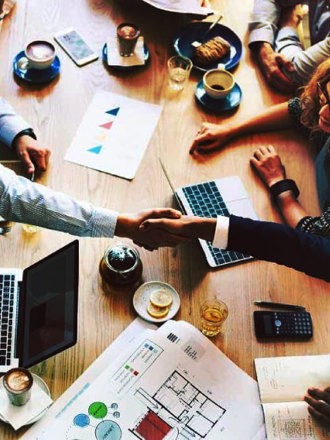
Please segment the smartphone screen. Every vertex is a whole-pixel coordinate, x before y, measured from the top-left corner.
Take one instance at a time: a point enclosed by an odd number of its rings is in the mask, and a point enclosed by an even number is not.
[[[82,65],[91,61],[98,58],[97,54],[90,48],[77,31],[73,29],[69,29],[68,31],[55,35],[55,39],[61,46],[78,65]]]

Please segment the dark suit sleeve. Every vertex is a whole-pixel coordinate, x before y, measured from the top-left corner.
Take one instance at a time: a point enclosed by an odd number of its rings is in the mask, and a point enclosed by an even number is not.
[[[285,225],[270,222],[258,221],[231,215],[230,217],[228,243],[227,249],[248,254],[260,259],[273,262],[293,268],[315,277],[330,282],[330,240],[326,238],[297,230]]]

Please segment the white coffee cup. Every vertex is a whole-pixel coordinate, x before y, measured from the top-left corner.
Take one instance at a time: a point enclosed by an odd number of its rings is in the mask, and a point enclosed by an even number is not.
[[[233,76],[230,72],[226,71],[223,65],[219,65],[217,69],[213,69],[206,72],[203,77],[203,86],[206,93],[211,97],[215,99],[222,99],[226,97],[232,90],[235,84],[235,81]]]
[[[18,63],[18,67],[23,70],[32,69],[43,70],[48,68],[53,62],[56,55],[55,48],[53,44],[45,40],[35,40],[29,43],[28,43],[25,49],[25,56],[19,59]]]

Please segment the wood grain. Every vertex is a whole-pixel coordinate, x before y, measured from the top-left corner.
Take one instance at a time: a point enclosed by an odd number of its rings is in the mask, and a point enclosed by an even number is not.
[[[301,201],[314,216],[319,213],[316,191],[312,149],[302,137],[292,131],[247,136],[234,141],[220,152],[195,161],[188,153],[189,146],[202,121],[224,123],[233,118],[243,118],[288,98],[270,89],[256,68],[246,45],[247,27],[253,0],[212,0],[213,6],[224,14],[223,23],[234,29],[245,44],[244,55],[234,74],[244,93],[242,103],[236,113],[218,117],[204,111],[194,100],[194,88],[201,75],[193,72],[183,93],[173,94],[167,90],[167,60],[173,53],[170,41],[187,20],[184,16],[164,13],[137,0],[42,0],[20,0],[10,17],[5,20],[0,36],[1,94],[32,124],[41,142],[52,150],[50,169],[41,181],[53,188],[99,205],[123,212],[132,212],[152,206],[174,206],[170,189],[162,174],[156,157],[161,156],[175,185],[178,186],[231,175],[240,175],[252,200],[258,215],[262,219],[280,221],[262,184],[250,168],[249,159],[254,149],[262,144],[274,144],[281,154],[289,175],[296,179],[301,191]],[[177,317],[198,326],[200,303],[215,294],[228,304],[229,314],[224,333],[214,340],[215,344],[241,368],[255,378],[253,358],[264,356],[318,354],[329,352],[329,285],[288,268],[261,261],[255,261],[218,270],[209,270],[198,243],[190,243],[177,249],[163,249],[157,252],[140,251],[144,267],[143,280],[162,280],[173,285],[180,292],[182,307]],[[66,162],[62,159],[96,90],[110,91],[163,106],[163,114],[136,176],[132,182]],[[98,273],[98,264],[107,246],[115,240],[103,239],[80,239],[80,254],[79,341],[76,346],[32,369],[48,383],[54,400],[71,384],[136,316],[132,306],[132,288],[107,294],[102,289]],[[12,73],[12,60],[27,42],[39,37],[51,39],[56,32],[71,26],[75,27],[100,54],[104,43],[121,21],[133,21],[141,27],[151,53],[151,61],[147,68],[136,72],[111,72],[104,67],[101,59],[79,69],[59,47],[62,69],[60,77],[47,86],[29,85],[15,79]],[[256,341],[252,324],[253,300],[257,298],[302,304],[312,313],[315,325],[315,335],[312,341],[304,343],[261,343]],[[25,267],[71,241],[71,237],[61,233],[43,230],[34,236],[24,234],[20,225],[16,225],[7,237],[1,237],[1,266]],[[15,432],[6,425],[0,423],[1,440],[19,439],[25,429]]]

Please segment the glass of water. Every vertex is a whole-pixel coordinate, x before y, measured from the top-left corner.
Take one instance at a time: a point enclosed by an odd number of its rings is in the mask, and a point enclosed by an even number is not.
[[[168,60],[169,82],[169,87],[173,90],[179,91],[183,89],[186,82],[189,77],[190,72],[193,64],[189,58],[183,57],[178,55],[172,57]]]

